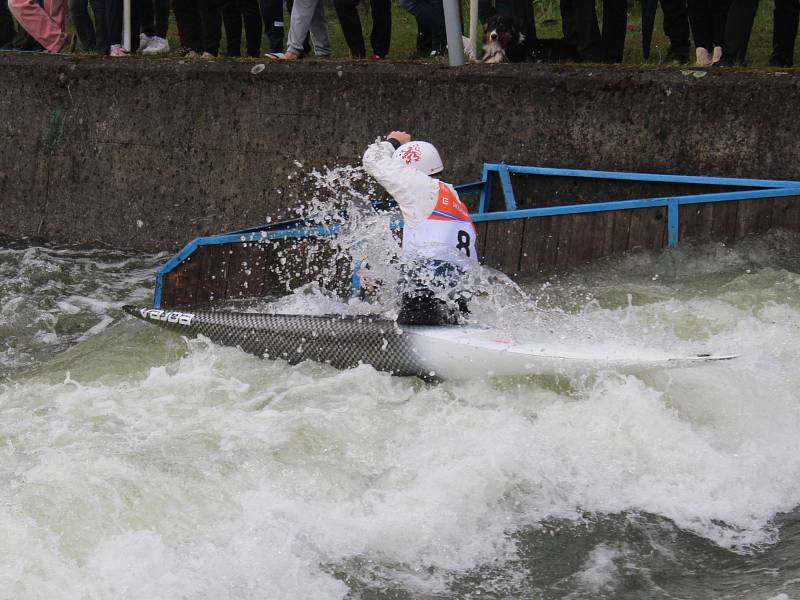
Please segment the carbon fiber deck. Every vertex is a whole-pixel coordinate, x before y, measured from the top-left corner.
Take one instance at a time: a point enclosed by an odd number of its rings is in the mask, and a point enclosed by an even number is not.
[[[329,364],[340,369],[351,368],[363,363],[370,364],[376,369],[398,375],[410,375],[428,378],[428,370],[421,363],[410,338],[394,321],[373,316],[319,316],[213,311],[171,311],[129,306],[123,306],[126,313],[173,331],[192,336],[200,334],[221,345],[234,346],[261,357],[283,359],[293,364],[308,360]]]

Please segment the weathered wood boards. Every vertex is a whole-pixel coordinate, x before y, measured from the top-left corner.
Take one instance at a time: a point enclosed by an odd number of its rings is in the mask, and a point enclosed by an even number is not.
[[[279,296],[310,282],[317,282],[325,288],[343,294],[349,294],[353,264],[346,251],[339,247],[335,237],[308,237],[202,246],[163,278],[161,307],[170,307],[203,304],[218,300]],[[636,250],[665,248],[668,242],[667,208],[663,207],[477,222],[478,251],[485,264],[511,275],[547,271]],[[800,200],[800,196],[684,205],[679,208],[678,240],[731,241],[774,228],[800,231]],[[512,179],[517,209],[533,208],[728,191],[739,188],[689,184],[676,184],[515,175]],[[493,191],[489,212],[506,210],[497,176],[491,180]],[[463,197],[472,212],[478,211],[478,195],[469,193]]]
[[[246,242],[199,246],[195,252],[172,271],[163,276],[161,303],[164,308],[203,304],[215,301],[259,297],[280,296],[310,282],[317,282],[324,288],[343,293],[349,285],[352,267],[349,257],[336,246],[334,239],[310,237],[258,242]]]
[[[551,270],[640,249],[657,249],[667,247],[667,208],[641,209],[544,217],[480,223],[478,229],[480,243],[479,250],[485,264],[509,274],[518,274]],[[684,205],[679,210],[679,240],[711,241],[730,241],[778,227],[800,232],[800,196],[779,198]],[[642,198],[734,191],[742,188],[718,186],[640,182],[634,183],[617,181],[540,176],[533,177],[516,174],[512,179],[518,209],[571,205]],[[490,210],[503,210],[501,189],[497,181],[492,181],[493,195]]]

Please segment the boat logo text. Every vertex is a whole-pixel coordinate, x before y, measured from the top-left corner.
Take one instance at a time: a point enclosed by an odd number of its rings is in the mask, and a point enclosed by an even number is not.
[[[183,325],[191,325],[194,315],[191,313],[186,313],[143,308],[139,310],[142,318],[161,321]]]

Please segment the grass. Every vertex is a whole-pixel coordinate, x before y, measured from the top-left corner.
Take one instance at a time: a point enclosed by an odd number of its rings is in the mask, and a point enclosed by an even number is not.
[[[763,67],[767,66],[772,47],[772,14],[774,2],[760,2],[748,50],[748,62],[750,66]],[[398,6],[396,0],[393,3],[392,37],[389,60],[408,60],[415,51],[417,26],[413,17]],[[639,2],[629,5],[628,30],[626,37],[623,64],[638,65],[643,63],[641,35],[641,15]],[[537,32],[540,37],[549,38],[561,37],[561,24],[558,0],[534,0],[537,23]],[[330,0],[324,0],[329,27],[333,56],[341,59],[349,57],[349,50],[346,44],[333,7]],[[649,64],[658,64],[669,48],[669,42],[662,30],[662,12],[658,11]],[[371,24],[368,1],[363,0],[359,6],[368,54],[370,54],[369,39]],[[173,18],[168,35],[170,46],[174,49],[180,46]],[[262,43],[262,52],[268,51],[268,44],[265,36]],[[598,20],[602,20],[602,8],[598,3]],[[800,58],[796,49],[794,62],[800,65]],[[467,2],[464,7],[465,21],[469,10]],[[222,52],[226,44],[223,30]],[[289,24],[289,15],[285,14],[285,23]],[[440,64],[444,59],[436,59]]]

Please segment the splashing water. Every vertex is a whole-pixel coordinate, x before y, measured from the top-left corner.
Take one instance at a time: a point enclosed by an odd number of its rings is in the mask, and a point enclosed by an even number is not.
[[[107,249],[48,246],[3,242],[0,251],[0,523],[0,598],[644,598],[797,598],[800,594],[800,393],[798,328],[800,324],[800,238],[776,233],[729,247],[713,243],[611,259],[558,274],[513,282],[486,270],[482,283],[488,291],[474,299],[474,317],[509,329],[614,343],[621,339],[643,346],[701,343],[744,354],[732,363],[645,373],[637,377],[602,371],[583,379],[548,377],[426,384],[377,372],[367,365],[343,372],[313,362],[291,366],[197,340],[187,340],[122,316],[119,305],[148,299],[154,270],[167,257],[128,254]],[[277,302],[278,312],[374,312],[376,305],[356,299],[342,301],[306,288]],[[350,238],[382,248],[388,216],[366,216]]]

